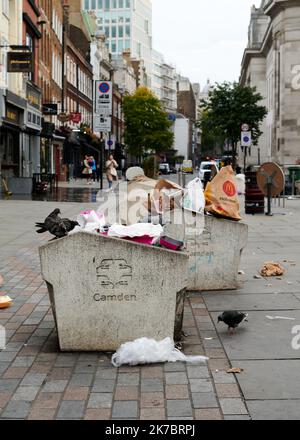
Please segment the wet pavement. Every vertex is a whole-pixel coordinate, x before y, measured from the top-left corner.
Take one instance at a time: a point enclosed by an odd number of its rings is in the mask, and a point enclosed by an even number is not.
[[[47,193],[43,194],[19,195],[13,195],[10,197],[5,196],[5,194],[0,194],[0,200],[23,201],[32,201],[55,202],[59,202],[82,203],[95,203],[96,201],[99,189],[94,187],[92,188],[59,188],[52,191],[48,191]]]

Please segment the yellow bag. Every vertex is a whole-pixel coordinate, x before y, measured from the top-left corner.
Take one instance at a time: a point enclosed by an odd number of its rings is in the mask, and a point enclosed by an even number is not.
[[[241,220],[240,212],[240,208],[237,189],[234,172],[231,166],[223,167],[212,181],[208,183],[205,192],[206,206],[205,210],[210,213],[216,215],[238,221]]]

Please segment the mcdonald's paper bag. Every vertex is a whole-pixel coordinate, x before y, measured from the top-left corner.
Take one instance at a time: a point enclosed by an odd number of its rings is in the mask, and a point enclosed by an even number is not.
[[[206,212],[219,216],[238,221],[241,220],[237,187],[234,172],[231,166],[228,166],[221,169],[221,170],[212,181],[208,183],[205,191],[206,207]]]

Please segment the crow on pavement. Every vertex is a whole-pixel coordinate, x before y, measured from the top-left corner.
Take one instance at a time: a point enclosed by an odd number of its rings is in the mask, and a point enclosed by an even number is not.
[[[224,322],[228,327],[230,334],[233,334],[238,325],[244,321],[248,322],[247,318],[248,314],[240,312],[234,311],[224,311],[218,318],[218,323],[220,322]]]

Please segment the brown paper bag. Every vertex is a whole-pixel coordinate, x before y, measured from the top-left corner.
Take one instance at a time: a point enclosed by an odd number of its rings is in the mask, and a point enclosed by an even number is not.
[[[241,220],[240,212],[240,208],[237,189],[234,172],[231,166],[228,166],[221,169],[221,170],[212,181],[208,183],[205,192],[206,206],[205,210],[212,214],[238,221]]]

